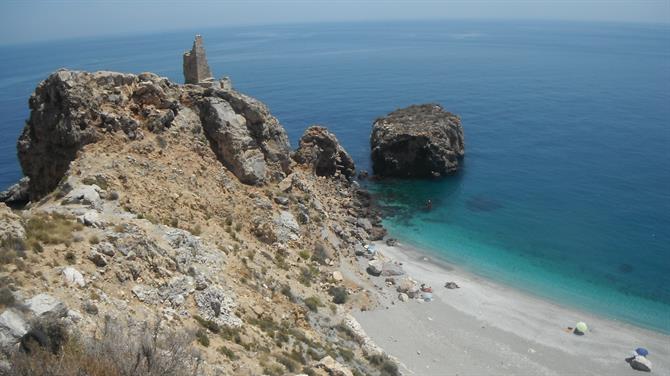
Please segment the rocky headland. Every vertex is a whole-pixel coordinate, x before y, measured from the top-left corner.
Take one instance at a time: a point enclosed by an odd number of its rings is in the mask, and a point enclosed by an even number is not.
[[[419,178],[444,176],[456,172],[464,155],[464,138],[460,117],[446,111],[438,104],[414,105],[392,112],[386,116],[378,119],[374,122],[371,138],[371,154],[374,174],[381,177],[400,177]]]
[[[17,145],[20,163],[26,177],[0,197],[19,211],[0,205],[0,348],[0,374],[46,374],[49,368],[89,374],[122,374],[277,375],[288,374],[331,375],[399,375],[398,364],[371,343],[349,311],[373,309],[380,303],[356,257],[370,240],[383,238],[385,232],[369,194],[354,181],[355,163],[330,131],[317,125],[306,130],[296,150],[292,151],[284,128],[264,104],[231,88],[230,80],[212,80],[206,63],[200,37],[183,61],[187,84],[181,85],[151,73],[135,74],[58,70],[39,84],[29,102],[31,112]]]

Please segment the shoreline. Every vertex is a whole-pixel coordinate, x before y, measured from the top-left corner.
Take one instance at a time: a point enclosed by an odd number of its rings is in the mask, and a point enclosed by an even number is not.
[[[385,294],[391,294],[390,306],[353,314],[371,338],[390,355],[396,357],[413,374],[424,375],[461,374],[540,374],[544,375],[583,374],[638,375],[624,360],[637,347],[649,348],[654,373],[670,374],[670,336],[665,334],[564,306],[521,290],[491,281],[438,259],[416,247],[404,243],[391,247],[382,242],[376,242],[377,250],[387,257],[401,263],[407,276],[433,287],[434,301],[426,302],[411,299],[407,302],[398,301],[394,286],[383,289]],[[564,331],[580,321],[585,321],[591,330],[581,337]],[[461,288],[450,290],[443,286],[448,281],[455,281]],[[375,277],[383,283],[384,277]],[[387,328],[393,328],[392,335]]]

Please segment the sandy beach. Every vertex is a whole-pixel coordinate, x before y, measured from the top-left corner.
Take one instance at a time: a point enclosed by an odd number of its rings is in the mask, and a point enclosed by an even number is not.
[[[431,303],[418,300],[398,301],[394,286],[382,287],[379,291],[388,298],[384,307],[354,314],[369,336],[390,355],[396,357],[406,368],[405,373],[413,375],[639,375],[644,373],[631,368],[625,360],[636,347],[646,347],[650,352],[648,359],[653,362],[652,374],[670,375],[670,336],[565,307],[495,283],[434,260],[427,255],[405,245],[390,247],[380,241],[376,247],[384,256],[402,263],[406,273],[415,280],[433,287],[435,299]],[[588,323],[590,330],[586,335],[578,336],[564,330],[580,321]],[[444,287],[446,281],[455,281],[461,288],[451,290]],[[384,285],[384,277],[371,277],[371,281],[378,286]]]

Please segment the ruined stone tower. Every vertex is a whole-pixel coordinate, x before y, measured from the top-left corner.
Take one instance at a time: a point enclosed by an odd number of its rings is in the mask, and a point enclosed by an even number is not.
[[[201,35],[196,35],[191,51],[185,52],[183,56],[183,71],[186,84],[196,84],[213,80],[213,77],[211,71],[207,62],[206,55]]]

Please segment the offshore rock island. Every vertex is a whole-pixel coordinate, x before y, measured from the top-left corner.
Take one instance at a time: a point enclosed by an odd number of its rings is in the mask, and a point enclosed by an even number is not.
[[[419,178],[444,176],[456,172],[464,155],[464,140],[460,117],[444,110],[439,104],[425,104],[412,106],[394,111],[386,116],[378,119],[374,122],[371,140],[373,170],[376,175],[383,177],[415,177]]]

